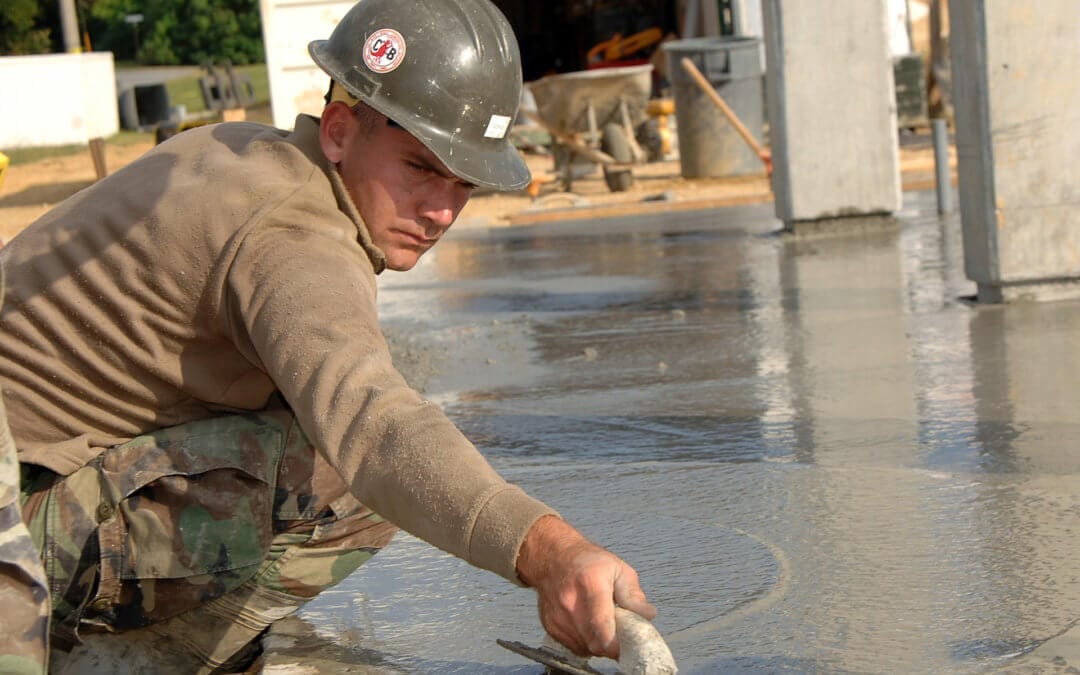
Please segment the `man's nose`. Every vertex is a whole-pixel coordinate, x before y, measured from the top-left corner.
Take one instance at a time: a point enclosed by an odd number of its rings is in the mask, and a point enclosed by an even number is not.
[[[448,228],[454,221],[458,213],[468,199],[468,190],[455,182],[447,181],[425,193],[420,208],[420,216],[441,228]]]

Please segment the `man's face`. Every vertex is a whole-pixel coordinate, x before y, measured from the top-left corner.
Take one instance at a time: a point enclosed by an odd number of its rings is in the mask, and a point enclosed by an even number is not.
[[[412,135],[373,110],[355,113],[341,102],[327,108],[323,115],[334,115],[329,122],[345,125],[340,131],[339,149],[329,159],[337,164],[345,185],[366,225],[374,243],[385,253],[388,268],[401,271],[411,269],[423,253],[433,246],[449,228],[471,196],[473,186],[453,175],[437,157]]]

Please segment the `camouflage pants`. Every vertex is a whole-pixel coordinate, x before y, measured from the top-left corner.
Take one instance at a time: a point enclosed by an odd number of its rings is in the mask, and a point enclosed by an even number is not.
[[[44,673],[46,666],[49,605],[45,574],[39,559],[38,552],[22,519],[19,496],[19,471],[16,453],[6,421],[2,399],[0,399],[0,673]]]
[[[215,418],[150,433],[110,449],[77,472],[63,478],[44,470],[24,472],[24,516],[42,555],[53,605],[51,635],[63,649],[78,643],[80,633],[118,633],[140,629],[168,636],[173,649],[184,649],[205,672],[225,665],[272,622],[291,613],[325,589],[338,583],[389,542],[397,528],[352,498],[344,482],[309,443],[289,410],[277,407],[259,413]]]

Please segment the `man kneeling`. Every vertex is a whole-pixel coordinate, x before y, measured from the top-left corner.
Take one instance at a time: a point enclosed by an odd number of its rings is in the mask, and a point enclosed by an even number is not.
[[[504,16],[487,0],[363,0],[350,10],[328,39],[310,44],[312,57],[332,79],[322,118],[300,115],[291,132],[249,123],[228,123],[187,130],[58,206],[18,235],[0,254],[8,270],[9,298],[0,315],[0,378],[23,471],[24,514],[50,580],[54,647],[69,650],[88,634],[134,633],[204,670],[233,667],[264,628],[345,577],[388,542],[397,526],[477,566],[537,590],[541,621],[551,635],[578,653],[616,656],[614,604],[653,616],[632,567],[586,539],[547,506],[501,478],[437,407],[412,390],[394,368],[376,318],[376,276],[386,269],[407,271],[450,227],[476,187],[512,191],[526,186],[530,173],[508,139],[522,87],[518,48]]]

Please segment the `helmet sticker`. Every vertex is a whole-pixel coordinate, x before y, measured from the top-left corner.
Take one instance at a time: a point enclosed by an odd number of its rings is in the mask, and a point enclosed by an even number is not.
[[[371,34],[365,42],[363,50],[363,59],[368,68],[377,73],[388,73],[397,68],[403,60],[406,49],[406,44],[401,34],[394,29],[380,29]]]
[[[484,138],[494,138],[501,139],[505,137],[511,121],[511,117],[502,115],[491,115],[488,125],[484,134]]]

